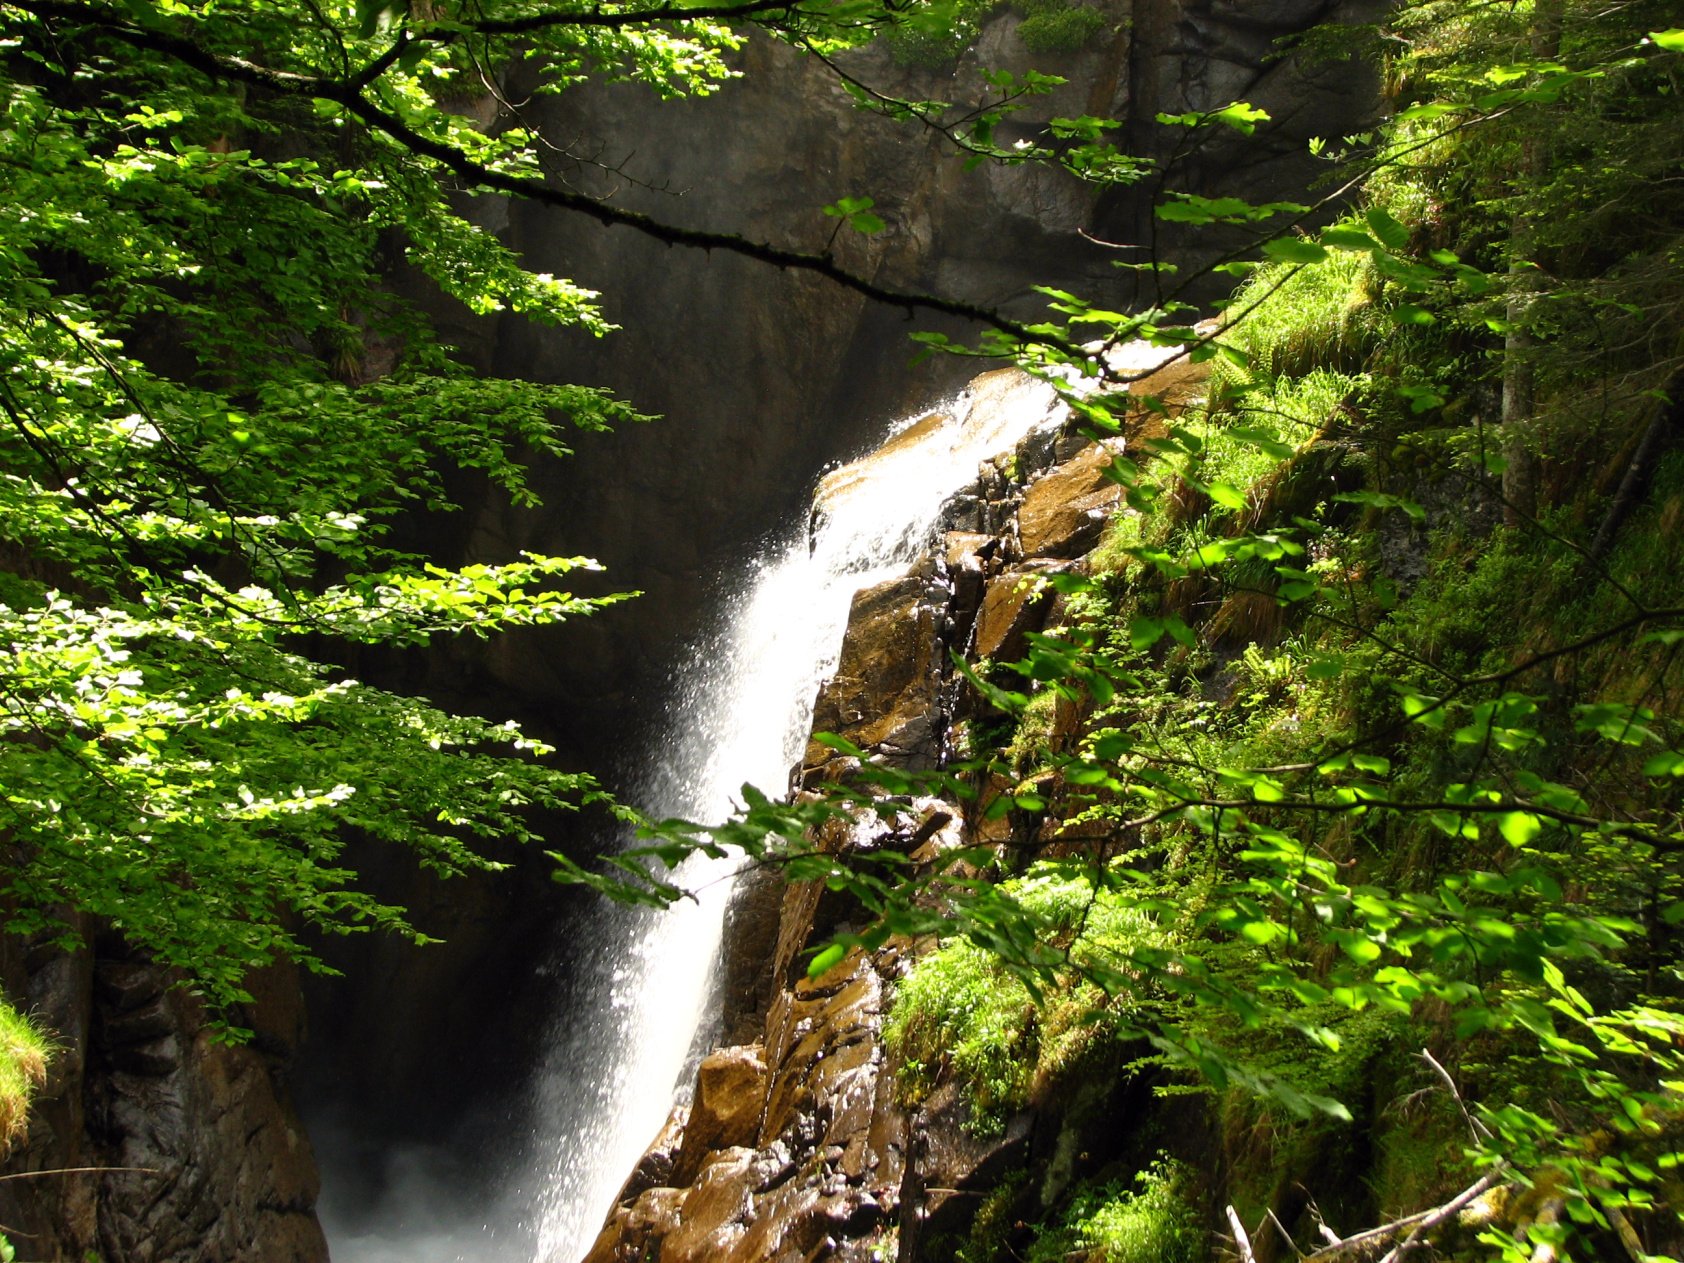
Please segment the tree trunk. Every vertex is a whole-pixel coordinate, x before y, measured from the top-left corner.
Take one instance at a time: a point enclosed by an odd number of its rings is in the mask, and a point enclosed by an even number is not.
[[[1502,484],[1506,524],[1515,528],[1535,520],[1538,511],[1540,440],[1535,415],[1536,407],[1532,352],[1535,341],[1526,323],[1540,287],[1535,257],[1535,232],[1532,218],[1523,207],[1514,214],[1511,226],[1501,422],[1505,463]],[[1563,0],[1537,0],[1533,14],[1531,53],[1536,60],[1550,60],[1558,56]],[[1519,178],[1530,189],[1547,177],[1551,152],[1546,135],[1534,131],[1523,138]]]

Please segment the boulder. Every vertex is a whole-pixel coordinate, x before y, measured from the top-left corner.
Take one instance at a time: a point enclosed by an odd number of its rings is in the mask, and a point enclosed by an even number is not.
[[[1038,563],[1006,571],[988,583],[978,615],[970,657],[1009,662],[1021,657],[1026,647],[1026,633],[1041,630],[1054,593],[1040,579],[1058,568],[1046,563]]]
[[[1098,542],[1101,532],[1122,495],[1123,487],[1105,475],[1117,453],[1111,445],[1094,442],[1070,461],[1053,468],[1031,483],[1024,493],[1018,513],[1018,536],[1022,554],[1027,558],[1073,558],[1085,554]]]
[[[916,767],[933,763],[941,730],[937,722],[941,660],[938,652],[948,595],[932,564],[859,592],[854,598],[837,671],[821,691],[814,711],[814,730],[838,733],[862,747]],[[833,755],[826,747],[811,745],[806,758],[807,767],[823,766]]]
[[[706,1056],[699,1066],[691,1111],[673,1167],[671,1182],[680,1188],[695,1179],[711,1151],[753,1144],[758,1130],[767,1087],[767,1068],[758,1046],[740,1046],[717,1049]]]
[[[680,1207],[677,1226],[660,1241],[659,1263],[717,1263],[733,1255],[733,1248],[744,1235],[750,1216],[756,1154],[752,1149],[737,1147],[712,1155],[691,1186]]]

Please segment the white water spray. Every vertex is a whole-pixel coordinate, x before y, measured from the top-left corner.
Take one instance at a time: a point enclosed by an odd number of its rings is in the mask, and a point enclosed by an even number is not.
[[[693,654],[674,695],[664,736],[649,761],[644,810],[713,824],[729,816],[744,782],[780,793],[807,740],[817,688],[834,668],[853,594],[900,572],[928,544],[945,503],[975,479],[980,461],[1009,450],[1029,431],[1055,423],[1063,413],[1050,387],[1009,371],[987,375],[939,411],[897,425],[879,451],[826,477],[819,490],[812,538],[800,530],[752,564],[725,611],[720,632]],[[573,932],[590,938],[577,969],[580,983],[552,1041],[552,1055],[540,1074],[534,1141],[548,1153],[541,1165],[535,1263],[573,1263],[587,1251],[624,1181],[671,1111],[706,1012],[732,872],[739,860],[694,856],[677,871],[676,882],[699,895],[658,914],[615,908]]]

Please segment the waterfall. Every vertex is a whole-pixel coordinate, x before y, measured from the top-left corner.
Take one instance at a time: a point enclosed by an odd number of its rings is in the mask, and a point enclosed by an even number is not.
[[[939,409],[899,421],[875,453],[831,473],[820,483],[811,526],[790,531],[747,567],[728,599],[717,631],[690,654],[674,685],[663,736],[651,747],[639,806],[654,814],[715,823],[728,817],[745,782],[780,793],[806,744],[817,690],[836,664],[852,597],[858,590],[897,575],[928,546],[946,502],[976,480],[979,462],[1011,449],[1030,430],[1055,423],[1062,413],[1051,388],[1015,372],[989,373]],[[683,1091],[706,1021],[720,933],[736,860],[695,856],[683,863],[673,880],[698,894],[662,913],[606,908],[595,925],[570,930],[590,937],[580,986],[559,1022],[548,1063],[541,1072],[534,1142],[549,1151],[536,1220],[536,1263],[573,1263],[587,1251],[624,1181]]]
[[[606,905],[564,927],[566,978],[524,1119],[509,1124],[528,1129],[526,1170],[507,1180],[495,1206],[470,1205],[448,1146],[385,1155],[388,1193],[372,1206],[348,1207],[349,1190],[330,1190],[322,1209],[337,1263],[576,1263],[590,1247],[620,1188],[687,1088],[694,1064],[709,1040],[715,960],[737,860],[697,856],[680,865],[672,880],[697,895],[661,912]],[[860,589],[896,576],[930,544],[946,503],[976,481],[979,464],[1066,415],[1051,387],[1009,369],[984,375],[939,408],[898,421],[875,452],[829,473],[819,484],[811,520],[792,527],[729,581],[712,633],[691,649],[673,675],[666,712],[626,795],[649,815],[713,823],[729,818],[745,782],[779,794],[806,745],[817,691],[837,662],[852,597]]]

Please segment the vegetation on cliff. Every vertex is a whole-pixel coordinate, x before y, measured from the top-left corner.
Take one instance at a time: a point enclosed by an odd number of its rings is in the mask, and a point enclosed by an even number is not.
[[[1069,402],[1095,434],[1152,434],[1112,465],[1128,503],[1084,573],[1053,577],[1065,615],[1018,663],[970,663],[976,692],[1013,722],[970,722],[970,760],[929,775],[874,763],[868,750],[832,743],[857,768],[823,803],[758,804],[746,821],[710,835],[855,895],[870,924],[817,953],[814,972],[898,936],[939,944],[905,983],[889,1027],[910,1099],[957,1080],[984,1134],[1030,1095],[1048,1037],[1087,988],[1111,998],[1082,1005],[1174,1090],[1213,1092],[1235,1225],[1293,1203],[1300,1245],[1314,1245],[1298,1182],[1351,1144],[1380,1187],[1308,1189],[1345,1217],[1442,1201],[1443,1213],[1323,1250],[1330,1260],[1432,1239],[1443,1249],[1501,1258],[1659,1257],[1680,1244],[1681,1087],[1679,781],[1684,770],[1677,651],[1684,638],[1677,531],[1684,467],[1672,449],[1684,379],[1684,220],[1666,190],[1684,171],[1683,37],[1662,7],[1406,5],[1378,32],[1396,100],[1391,122],[1332,156],[1355,207],[1320,229],[1312,207],[1168,194],[1160,219],[1245,230],[1250,239],[1216,265],[1246,278],[1214,331],[1191,328],[1165,265],[1147,261],[1166,298],[1153,311],[1111,312],[1073,294],[1051,294],[1061,322],[1018,352],[1030,371],[1094,370],[1079,337],[1181,344],[1216,366],[1204,406],[1151,427],[1116,381],[1070,388]],[[928,792],[963,802],[971,824],[1011,816],[1011,845],[979,844],[915,863],[892,846],[840,855],[809,850],[804,830],[830,810],[897,813]],[[1089,912],[1129,913],[1154,931],[1100,955],[1034,892],[1046,882],[1085,883]],[[1263,125],[1238,106],[1162,122],[1198,133]]]
[[[51,1054],[51,1043],[26,1016],[0,999],[0,1155],[4,1155],[26,1130],[29,1104],[34,1093],[45,1081]]]

